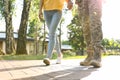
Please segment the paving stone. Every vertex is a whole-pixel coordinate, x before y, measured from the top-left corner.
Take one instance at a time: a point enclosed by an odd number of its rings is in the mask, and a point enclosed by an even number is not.
[[[120,56],[110,56],[108,57],[104,57],[102,60],[102,67],[100,68],[94,68],[90,66],[90,67],[81,66],[80,67],[79,62],[83,60],[84,59],[76,59],[66,60],[62,60],[62,64],[55,64],[56,60],[52,60],[50,66],[45,66],[42,61],[42,60],[10,60],[11,61],[5,60],[1,60],[0,63],[0,80],[120,80],[119,74],[118,74],[120,71]]]

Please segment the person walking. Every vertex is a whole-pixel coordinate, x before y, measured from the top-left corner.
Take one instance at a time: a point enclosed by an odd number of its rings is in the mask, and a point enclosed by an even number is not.
[[[64,6],[64,2],[67,2],[67,7],[68,9],[72,9],[73,4],[71,0],[40,0],[39,15],[40,20],[44,19],[43,18],[43,15],[46,22],[49,32],[49,40],[47,54],[46,59],[45,57],[43,61],[46,65],[50,65],[50,60],[52,57],[52,52],[55,46],[55,48],[58,54],[57,62],[55,63],[60,64],[61,62],[62,57],[63,57],[61,52],[59,43],[57,37],[56,30],[59,23],[61,19],[63,6]]]
[[[75,2],[78,6],[78,11],[80,20],[82,25],[84,38],[86,42],[87,46],[86,47],[87,52],[87,56],[84,61],[80,62],[80,65],[83,66],[93,66],[97,68],[101,67],[101,51],[103,48],[103,46],[101,44],[103,38],[102,27],[101,28],[102,24],[101,20],[102,12],[102,0],[76,0]]]

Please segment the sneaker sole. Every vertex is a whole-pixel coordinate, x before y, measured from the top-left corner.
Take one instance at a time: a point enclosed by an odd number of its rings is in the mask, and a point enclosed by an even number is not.
[[[50,65],[50,62],[47,60],[42,61],[47,65]]]

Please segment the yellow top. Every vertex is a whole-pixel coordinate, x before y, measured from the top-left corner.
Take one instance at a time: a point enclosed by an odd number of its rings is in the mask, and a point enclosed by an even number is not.
[[[67,0],[44,0],[43,3],[43,9],[46,10],[62,10],[62,9],[64,5],[64,2]]]

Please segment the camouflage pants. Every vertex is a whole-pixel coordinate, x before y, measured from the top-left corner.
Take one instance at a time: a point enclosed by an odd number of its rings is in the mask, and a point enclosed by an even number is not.
[[[103,37],[102,30],[101,26],[102,26],[101,20],[102,12],[102,0],[76,0],[78,5],[78,10],[81,23],[83,28],[83,32],[84,38],[87,44],[88,53],[90,48],[91,49],[93,50],[95,55],[94,55],[96,59],[98,59],[98,55],[99,56],[101,52],[100,52],[102,47],[101,44],[102,39]]]

